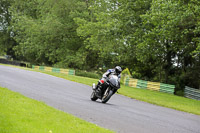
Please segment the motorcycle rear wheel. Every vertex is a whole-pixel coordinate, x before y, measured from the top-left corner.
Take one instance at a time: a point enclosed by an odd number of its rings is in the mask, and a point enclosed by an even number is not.
[[[97,96],[96,98],[95,91],[93,91],[90,97],[92,101],[96,101],[98,98]]]

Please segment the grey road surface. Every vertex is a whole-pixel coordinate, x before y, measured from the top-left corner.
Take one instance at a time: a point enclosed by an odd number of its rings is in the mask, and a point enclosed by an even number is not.
[[[94,102],[90,100],[90,95],[92,91],[90,86],[85,85],[78,83],[73,82],[38,72],[29,71],[11,67],[5,66],[0,65],[0,86],[8,88],[13,91],[18,92],[26,96],[37,100],[42,101],[49,105],[62,111],[67,112],[87,121],[94,123],[98,125],[115,131],[119,133],[200,133],[200,116],[192,114],[174,110],[131,99],[121,95],[116,94],[109,100],[107,104],[103,104],[99,101]]]

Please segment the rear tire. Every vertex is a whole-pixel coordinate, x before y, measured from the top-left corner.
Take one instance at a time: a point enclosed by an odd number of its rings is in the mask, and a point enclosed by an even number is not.
[[[98,98],[97,96],[96,98],[95,91],[93,91],[90,98],[91,98],[92,101],[96,101]]]
[[[111,97],[113,95],[113,91],[111,90],[105,94],[104,95],[102,99],[102,103],[106,103]]]

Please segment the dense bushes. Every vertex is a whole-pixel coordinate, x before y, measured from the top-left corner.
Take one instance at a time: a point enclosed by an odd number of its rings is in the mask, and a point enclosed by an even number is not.
[[[92,78],[98,79],[101,78],[102,75],[100,74],[98,74],[94,72],[89,72],[81,70],[76,70],[75,73],[76,76],[80,76]]]

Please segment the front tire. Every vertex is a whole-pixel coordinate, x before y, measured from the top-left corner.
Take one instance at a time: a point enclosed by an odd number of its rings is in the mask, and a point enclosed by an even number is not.
[[[111,90],[110,90],[106,92],[105,93],[102,99],[102,103],[106,103],[111,97],[113,95],[113,91]]]
[[[90,98],[91,98],[92,101],[96,101],[98,98],[97,96],[96,98],[95,91],[93,91]]]

